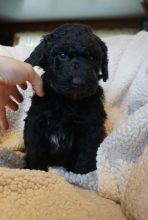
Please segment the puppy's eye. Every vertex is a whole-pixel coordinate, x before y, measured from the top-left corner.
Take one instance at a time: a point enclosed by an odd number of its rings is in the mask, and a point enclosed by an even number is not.
[[[69,60],[69,56],[68,55],[64,53],[61,53],[57,55],[58,59],[62,61],[68,61]]]

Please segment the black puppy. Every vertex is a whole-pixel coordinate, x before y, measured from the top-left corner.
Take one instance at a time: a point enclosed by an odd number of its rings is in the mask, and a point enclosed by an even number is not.
[[[86,173],[96,169],[96,155],[97,149],[105,136],[104,124],[106,117],[103,104],[104,98],[103,91],[97,82],[102,78],[104,82],[108,79],[107,56],[107,49],[104,43],[96,36],[95,36],[90,28],[86,26],[78,24],[66,24],[56,29],[55,31],[45,37],[32,53],[26,61],[33,66],[37,65],[43,68],[45,72],[42,77],[45,94],[43,98],[34,95],[32,99],[32,104],[25,121],[24,138],[25,143],[27,168],[32,169],[48,170],[48,166],[64,166],[68,171],[72,171],[76,173]]]

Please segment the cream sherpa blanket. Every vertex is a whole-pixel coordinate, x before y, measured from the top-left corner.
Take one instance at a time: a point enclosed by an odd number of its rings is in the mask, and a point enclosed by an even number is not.
[[[121,208],[126,215],[128,219],[144,220],[148,220],[148,103],[148,33],[143,31],[134,36],[121,36],[105,39],[109,50],[109,66],[110,80],[105,84],[101,83],[104,88],[106,96],[106,107],[108,115],[107,130],[113,128],[113,130],[104,141],[98,149],[97,156],[97,170],[85,175],[77,175],[70,172],[66,172],[63,168],[49,168],[49,173],[35,171],[13,170],[13,172],[5,168],[1,168],[0,173],[1,176],[0,181],[0,192],[4,200],[0,200],[6,203],[4,195],[9,191],[13,191],[18,201],[18,191],[22,191],[25,188],[27,192],[34,187],[36,181],[40,189],[35,191],[41,196],[44,190],[50,191],[55,185],[59,186],[58,178],[54,173],[64,176],[66,180],[81,187],[98,191],[100,195],[113,200],[121,204]],[[30,89],[24,94],[25,100],[17,113],[8,112],[11,124],[11,128],[6,132],[1,132],[0,137],[1,145],[22,156],[21,150],[23,150],[22,134],[24,113],[27,109],[29,104],[29,97],[32,92]],[[6,151],[4,155],[3,148],[0,155],[2,159],[1,166],[14,167],[23,167],[23,160],[10,152],[8,158]],[[86,216],[81,213],[77,212],[82,218],[77,217],[77,219],[87,219],[88,215],[92,219],[100,219],[95,209],[93,214],[91,208],[82,203],[85,203],[81,196],[77,197],[77,193],[80,189],[74,188],[75,190],[77,201],[80,200],[80,207],[83,206],[82,210],[87,212]],[[26,51],[22,57],[21,48],[14,48],[17,52],[15,57],[21,59],[26,58],[31,51]],[[10,183],[13,178],[20,179],[20,187],[18,189]],[[21,197],[22,203],[22,208],[26,200],[26,193],[24,198]],[[92,197],[87,200],[95,201],[96,197],[92,198],[95,192],[91,192]],[[67,183],[60,178],[61,184],[67,187]],[[26,180],[24,186],[22,186],[22,179],[24,176]],[[73,199],[71,197],[65,201],[71,203]],[[6,47],[5,55],[9,55]],[[8,201],[8,209],[10,212],[10,204]],[[66,219],[66,217],[60,217],[56,219]],[[67,206],[62,203],[62,207],[66,208]],[[71,191],[73,186],[68,185]],[[63,215],[67,216],[67,210]],[[15,157],[15,161],[10,159]],[[6,187],[6,191],[1,190]],[[41,209],[47,209],[44,202],[45,207]],[[0,208],[3,207],[0,202]],[[85,211],[83,207],[87,207]],[[114,215],[113,219],[117,219]],[[10,201],[13,200],[10,196]],[[5,162],[7,157],[7,164]],[[96,204],[94,201],[94,208]],[[53,202],[51,205],[54,207]],[[11,215],[14,210],[12,209]],[[125,219],[122,215],[121,218]],[[8,176],[8,182],[6,180]],[[32,215],[34,216],[34,211]],[[71,219],[73,219],[71,214]]]

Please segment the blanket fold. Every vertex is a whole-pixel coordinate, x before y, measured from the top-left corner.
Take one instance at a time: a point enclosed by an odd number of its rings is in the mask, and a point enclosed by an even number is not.
[[[147,219],[148,215],[148,209],[147,211],[148,203],[148,169],[147,171],[148,160],[148,103],[133,114],[129,118],[128,120],[112,132],[112,134],[108,136],[98,150],[97,157],[97,164],[98,186],[98,190],[102,196],[113,199],[113,200],[121,203],[122,208],[127,210],[128,214],[133,217],[135,217],[131,219]],[[142,199],[139,204],[137,192],[135,190],[135,185],[138,192],[142,190]],[[136,203],[143,207],[142,211],[136,208],[137,207]],[[144,163],[139,163],[141,159]],[[140,170],[136,168],[140,166]],[[140,187],[145,186],[142,188]]]

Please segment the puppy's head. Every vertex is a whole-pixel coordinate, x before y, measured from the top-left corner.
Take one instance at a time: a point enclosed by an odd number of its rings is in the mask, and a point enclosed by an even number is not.
[[[92,30],[88,27],[84,25],[76,24],[66,24],[59,27],[53,32],[45,37],[41,42],[35,49],[31,55],[26,61],[30,63],[34,66],[36,65],[40,66],[45,70],[45,74],[43,76],[43,81],[45,89],[45,93],[49,86],[51,88],[56,92],[70,98],[75,99],[79,99],[93,95],[95,93],[98,86],[98,80],[103,79],[103,81],[106,81],[108,77],[108,70],[107,49],[104,43],[97,36],[93,34]]]

